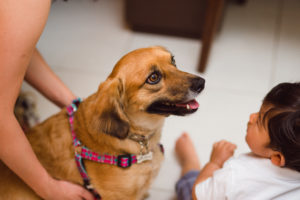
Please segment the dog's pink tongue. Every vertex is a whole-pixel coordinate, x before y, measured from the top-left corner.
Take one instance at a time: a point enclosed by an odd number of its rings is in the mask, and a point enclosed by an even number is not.
[[[195,100],[193,100],[189,102],[188,103],[191,109],[197,109],[199,106],[198,102],[194,99]]]
[[[191,110],[192,109],[197,109],[199,106],[198,102],[194,99],[186,103],[180,104],[176,104],[176,106],[181,107],[187,107],[188,104]]]

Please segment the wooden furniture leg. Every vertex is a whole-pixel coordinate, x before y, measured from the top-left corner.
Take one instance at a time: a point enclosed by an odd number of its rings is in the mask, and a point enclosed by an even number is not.
[[[200,60],[198,67],[198,71],[202,73],[205,71],[211,47],[217,27],[218,27],[223,13],[224,1],[226,0],[208,0],[207,3],[207,10],[206,8],[204,27],[202,38],[202,46]]]

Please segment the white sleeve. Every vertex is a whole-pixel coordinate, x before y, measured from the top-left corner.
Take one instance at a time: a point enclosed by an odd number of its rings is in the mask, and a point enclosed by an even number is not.
[[[231,167],[227,165],[228,166],[225,166],[221,169],[214,172],[213,176],[202,182],[196,185],[195,190],[197,200],[220,200],[225,199],[227,195],[230,190],[232,183],[232,171]]]

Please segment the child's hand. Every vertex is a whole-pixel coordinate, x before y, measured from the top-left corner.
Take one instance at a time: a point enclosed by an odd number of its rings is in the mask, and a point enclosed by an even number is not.
[[[230,158],[234,153],[235,148],[236,150],[236,145],[224,140],[218,142],[213,145],[213,149],[211,154],[210,161],[204,166],[196,180],[194,184],[193,191],[193,199],[197,199],[196,197],[195,188],[197,184],[202,182],[211,177],[215,171],[223,167],[224,162]]]
[[[224,140],[217,142],[213,145],[213,148],[210,159],[210,162],[217,165],[221,168],[223,167],[224,162],[230,158],[234,154],[234,150],[235,150],[237,146],[234,144]]]

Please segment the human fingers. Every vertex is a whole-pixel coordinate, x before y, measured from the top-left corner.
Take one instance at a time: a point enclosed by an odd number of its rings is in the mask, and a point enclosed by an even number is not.
[[[52,200],[52,199],[59,200],[84,200],[82,199],[89,200],[94,200],[93,195],[88,191],[81,186],[70,182],[60,180],[58,181],[57,182],[57,188],[56,192],[52,193],[52,194],[51,198],[48,198]]]
[[[222,148],[222,151],[226,154],[230,156],[232,156],[234,152],[237,147],[236,145],[230,142],[228,142],[226,141],[221,148]]]
[[[69,195],[67,196],[72,197],[69,199],[75,200],[75,199],[81,200],[85,199],[83,200],[94,200],[94,198],[91,192],[90,192],[81,186],[76,184],[68,183],[70,182],[66,182],[64,183],[70,186]]]
[[[81,191],[81,195],[80,196],[85,200],[94,200],[94,198],[92,194],[92,193],[87,190],[83,188],[82,187],[80,193]]]
[[[227,146],[228,144],[227,148],[232,151],[234,151],[237,147],[237,145],[232,143],[228,143]]]
[[[230,158],[234,153],[234,151],[236,147],[236,145],[232,143],[225,140],[220,140],[222,141],[216,142],[213,146],[213,150],[211,156],[210,161],[217,164],[221,167],[223,166],[224,162]]]
[[[221,140],[221,141],[214,143],[213,147],[216,148],[222,148],[223,150],[226,149],[235,149],[236,147],[236,145],[230,142],[225,140]]]

